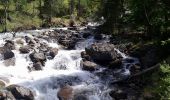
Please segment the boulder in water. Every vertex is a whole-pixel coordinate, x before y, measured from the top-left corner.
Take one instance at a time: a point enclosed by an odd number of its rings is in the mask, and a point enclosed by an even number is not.
[[[24,45],[25,41],[26,40],[20,38],[16,40],[15,43],[16,43],[20,45]]]
[[[21,54],[25,54],[30,52],[30,50],[28,46],[23,46],[22,48],[21,46],[19,50]]]
[[[50,48],[49,56],[53,59],[58,53],[58,49],[56,48],[52,48],[51,50]]]
[[[113,69],[116,68],[120,68],[122,64],[122,59],[116,59],[116,60],[109,63],[109,68]]]
[[[4,49],[7,50],[14,50],[15,49],[15,45],[13,41],[9,40],[4,41],[6,42],[4,45]]]
[[[90,59],[91,59],[89,55],[86,55],[88,54],[84,51],[82,52],[81,53],[81,57],[85,60],[90,61]]]
[[[34,100],[34,96],[35,94],[29,89],[21,86],[15,85],[11,85],[6,88],[6,89],[12,93],[14,97],[18,100]]]
[[[92,71],[96,70],[97,66],[98,65],[94,63],[89,61],[81,61],[81,65],[83,70]]]
[[[115,49],[114,45],[113,44],[105,43],[96,43],[94,44],[93,44],[90,46],[86,48],[85,49],[86,53],[95,61],[101,63],[106,63],[117,60],[118,59],[122,58],[120,54],[119,55]]]
[[[73,88],[71,86],[67,85],[65,86],[59,90],[57,95],[59,99],[60,100],[71,100],[73,97]]]
[[[44,67],[44,63],[46,60],[46,55],[45,57],[44,53],[31,53],[29,56],[32,62],[34,63],[41,62],[41,63]]]
[[[36,62],[38,63],[33,64],[33,69],[36,70],[42,70],[42,66],[41,62]]]
[[[41,60],[39,61],[44,60],[46,59],[46,58],[44,54],[45,53],[36,53],[35,52],[34,57],[36,60]]]
[[[4,55],[4,60],[5,60],[15,57],[15,54],[10,50],[6,50],[8,51],[5,51],[3,55]]]

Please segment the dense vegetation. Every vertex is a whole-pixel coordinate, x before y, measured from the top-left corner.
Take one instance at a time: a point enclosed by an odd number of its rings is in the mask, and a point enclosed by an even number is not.
[[[160,57],[161,61],[160,62],[164,61],[169,55],[170,48],[170,44],[169,40],[170,36],[170,4],[169,0],[0,0],[0,31],[7,31],[16,30],[20,28],[28,29],[42,27],[59,26],[63,25],[64,26],[68,24],[70,19],[76,21],[82,22],[98,20],[102,17],[104,17],[104,24],[100,25],[97,32],[98,33],[112,34],[113,36],[118,35],[124,36],[128,35],[131,40],[133,39],[137,39],[137,41],[135,40],[135,44],[136,48],[141,48],[136,44],[142,44],[144,45],[149,43],[152,45],[157,46],[159,53],[157,54],[161,53]],[[162,99],[169,99],[170,97],[170,68],[169,64],[162,63],[164,64],[160,68],[160,70],[149,77],[153,84],[157,82],[157,84],[154,84],[151,90],[155,95]],[[146,88],[147,92],[148,90],[147,86]]]

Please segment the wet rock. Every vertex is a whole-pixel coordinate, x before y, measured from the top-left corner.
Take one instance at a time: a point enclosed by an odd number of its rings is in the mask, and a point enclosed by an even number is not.
[[[67,85],[65,86],[59,90],[57,95],[59,99],[60,100],[71,100],[73,97],[73,88],[71,86]]]
[[[35,59],[40,60],[45,60],[46,59],[44,53],[35,53],[34,56]]]
[[[24,45],[25,41],[26,40],[20,38],[15,41],[17,44]]]
[[[91,71],[95,71],[97,67],[97,64],[94,63],[89,61],[81,61],[81,65],[83,70]]]
[[[122,59],[117,59],[117,60],[110,62],[109,67],[109,68],[113,69],[116,68],[120,68],[122,64]]]
[[[42,66],[41,62],[36,62],[38,63],[33,64],[33,69],[39,71],[37,70],[42,70]]]
[[[4,55],[4,60],[5,60],[15,57],[15,54],[10,50],[8,50],[4,52],[3,57]]]
[[[44,53],[31,53],[29,56],[32,62],[34,63],[41,62],[41,63],[44,67],[46,61],[46,57]]]
[[[67,39],[63,40],[60,40],[59,43],[64,46],[68,49],[71,49],[75,47],[76,41],[72,40],[68,40]]]
[[[40,45],[39,50],[43,52],[47,52],[49,49],[49,48],[48,44],[43,42],[44,43],[40,43]]]
[[[34,96],[35,94],[29,89],[21,86],[15,85],[11,85],[6,88],[6,89],[12,93],[14,97],[18,100],[34,100]]]
[[[116,90],[118,91],[112,91],[109,93],[111,97],[115,99],[116,100],[128,99],[127,98],[127,93],[125,91],[121,90]]]
[[[30,48],[27,46],[23,46],[22,48],[21,46],[19,50],[21,54],[25,54],[30,52]]]
[[[139,72],[140,72],[141,68],[141,66],[140,65],[132,64],[130,68],[130,70],[131,74],[135,74]]]
[[[81,53],[81,57],[86,60],[89,61],[91,60],[89,59],[91,59],[89,55],[86,55],[88,54],[84,51],[82,52]]]
[[[0,100],[16,100],[16,99],[12,94],[11,92],[4,90],[0,90]]]
[[[49,56],[53,59],[58,53],[58,49],[56,48],[52,48],[49,53]]]
[[[6,42],[4,45],[5,50],[14,50],[15,49],[15,45],[13,41],[9,40],[4,41]]]
[[[120,54],[119,55],[115,49],[114,45],[113,44],[105,43],[96,43],[94,44],[93,44],[90,46],[86,48],[85,49],[86,53],[95,61],[101,63],[106,63],[117,60],[118,59],[122,58]]]
[[[32,39],[28,42],[28,44],[29,46],[34,47],[36,45],[36,41]]]

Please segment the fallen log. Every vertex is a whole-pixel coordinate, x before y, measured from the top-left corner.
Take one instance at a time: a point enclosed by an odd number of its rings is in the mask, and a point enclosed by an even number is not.
[[[131,78],[139,76],[151,71],[153,71],[155,69],[160,67],[160,64],[159,63],[153,66],[143,70],[143,71],[140,72],[130,76],[129,78]]]
[[[131,75],[125,78],[118,80],[115,81],[110,84],[123,83],[129,81],[132,79],[134,79],[136,77],[142,76],[143,75],[147,73],[147,72],[151,72],[151,71],[155,70],[155,69],[160,67],[160,64],[159,63],[153,66],[143,70],[140,72],[133,75]]]

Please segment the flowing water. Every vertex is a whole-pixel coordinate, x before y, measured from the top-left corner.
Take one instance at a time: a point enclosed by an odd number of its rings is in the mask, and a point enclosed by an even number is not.
[[[14,66],[5,67],[3,63],[3,60],[0,60],[0,79],[4,79],[2,80],[6,82],[7,85],[14,84],[16,84],[27,87],[36,92],[36,100],[58,100],[57,95],[57,93],[60,87],[64,84],[68,84],[72,86],[74,90],[74,92],[78,94],[79,93],[84,95],[88,97],[89,100],[112,100],[112,99],[109,95],[109,84],[112,80],[116,80],[116,78],[111,75],[106,75],[104,79],[101,79],[101,78],[98,74],[104,70],[106,69],[102,68],[99,70],[94,72],[90,72],[81,70],[80,65],[81,58],[80,53],[88,46],[95,42],[95,41],[94,37],[89,37],[88,39],[79,41],[76,46],[74,50],[66,50],[62,49],[60,45],[56,42],[58,41],[53,41],[50,43],[45,40],[42,41],[49,43],[47,44],[52,47],[60,48],[58,53],[53,60],[47,60],[45,64],[45,66],[42,71],[34,71],[30,72],[27,68],[31,62],[32,61],[28,58],[29,54],[20,54],[18,50],[12,50],[15,54],[16,60],[16,65]],[[45,30],[36,30],[34,31],[33,31],[17,33],[15,39],[12,40],[16,41],[17,37],[21,37],[27,35],[31,32],[35,34],[43,32]],[[3,33],[0,37],[0,46],[1,46],[5,43],[4,40],[8,39],[12,39],[12,37],[11,33]],[[124,67],[121,69],[114,72],[120,73],[124,76],[126,76],[130,74],[129,70],[126,67],[127,64],[124,60]],[[120,50],[116,50],[125,58],[127,58],[127,56],[119,51]],[[20,48],[20,44],[15,47]],[[50,29],[51,32],[54,29]],[[103,42],[107,42],[107,38],[106,40]],[[2,57],[0,54],[0,58],[2,59]],[[122,69],[126,69],[123,72]]]

